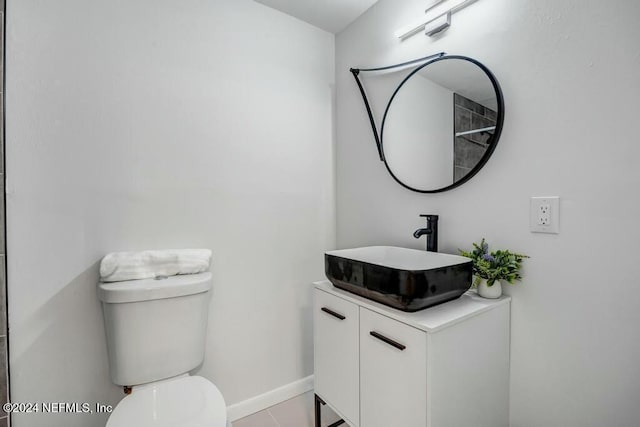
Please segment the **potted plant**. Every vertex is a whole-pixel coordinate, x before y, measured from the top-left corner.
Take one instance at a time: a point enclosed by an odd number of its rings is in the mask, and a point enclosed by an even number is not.
[[[480,296],[487,298],[499,298],[502,294],[501,280],[512,284],[516,281],[521,280],[520,270],[524,259],[529,257],[525,255],[511,252],[508,250],[497,250],[489,253],[489,247],[484,238],[478,243],[473,243],[473,250],[469,252],[460,250],[461,255],[472,259],[473,263],[473,273],[475,277],[473,284],[477,289]]]

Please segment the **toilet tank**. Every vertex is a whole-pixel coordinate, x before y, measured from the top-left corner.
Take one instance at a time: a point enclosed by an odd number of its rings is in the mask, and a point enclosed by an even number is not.
[[[152,382],[189,372],[200,365],[204,358],[208,309],[211,291],[211,272],[173,276],[167,278],[147,279],[99,284],[98,295],[102,302],[105,325],[111,379],[115,384],[130,386]]]

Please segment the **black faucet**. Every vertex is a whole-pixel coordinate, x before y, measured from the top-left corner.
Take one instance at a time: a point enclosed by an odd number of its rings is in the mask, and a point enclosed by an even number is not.
[[[426,249],[427,251],[436,252],[438,251],[438,215],[430,215],[424,214],[419,217],[425,217],[427,222],[427,227],[416,230],[413,234],[414,238],[418,238],[423,235],[427,234]]]

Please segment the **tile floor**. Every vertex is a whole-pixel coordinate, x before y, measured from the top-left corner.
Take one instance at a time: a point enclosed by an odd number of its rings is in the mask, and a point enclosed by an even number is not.
[[[259,412],[233,422],[232,427],[314,427],[314,393],[311,391]],[[322,406],[322,427],[325,427],[334,422],[340,419],[333,411],[326,406]]]

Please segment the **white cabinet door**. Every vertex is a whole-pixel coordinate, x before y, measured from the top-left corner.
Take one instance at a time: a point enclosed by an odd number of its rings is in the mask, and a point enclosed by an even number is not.
[[[340,298],[316,289],[314,293],[314,348],[315,370],[315,391],[322,399],[333,407],[346,421],[355,426],[359,426],[359,377],[358,306]]]
[[[422,331],[364,308],[360,307],[360,363],[361,427],[426,427],[426,406],[427,402],[426,389],[426,367],[427,363],[426,352],[427,334]]]

